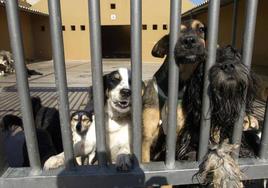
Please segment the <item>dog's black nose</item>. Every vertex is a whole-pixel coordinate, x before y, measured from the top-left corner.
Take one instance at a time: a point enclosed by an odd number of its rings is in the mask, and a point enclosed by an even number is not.
[[[81,131],[82,127],[80,123],[79,123],[76,125],[76,129],[79,133]]]
[[[185,48],[188,49],[192,48],[195,43],[197,42],[195,37],[191,36],[186,36],[188,37],[183,38],[182,42]]]
[[[131,90],[129,89],[124,89],[126,88],[120,90],[120,92],[121,96],[124,97],[129,97],[131,94]]]
[[[221,67],[221,68],[223,71],[228,73],[233,71],[235,69],[235,65],[232,63],[225,63],[227,64],[223,64]]]

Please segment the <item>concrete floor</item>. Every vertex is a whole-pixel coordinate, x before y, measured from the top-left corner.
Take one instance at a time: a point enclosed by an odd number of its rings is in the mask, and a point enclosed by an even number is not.
[[[91,83],[91,64],[87,61],[81,62],[83,61],[67,61],[66,64],[66,68],[68,87],[88,87]],[[54,71],[52,61],[42,61],[44,62],[33,63],[26,66],[30,69],[33,69],[42,73],[42,76],[33,76],[29,79],[29,83],[30,87],[55,87],[55,82]],[[103,60],[103,72],[106,73],[116,69],[120,67],[126,67],[130,68],[130,60]],[[151,78],[153,74],[154,74],[161,64],[157,63],[142,63],[142,79],[145,80]],[[0,88],[9,87],[15,86],[16,82],[15,74],[4,76],[5,77],[0,77]]]

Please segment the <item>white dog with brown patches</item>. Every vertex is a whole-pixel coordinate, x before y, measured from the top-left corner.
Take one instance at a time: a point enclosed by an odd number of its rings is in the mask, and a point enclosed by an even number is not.
[[[108,148],[108,157],[110,162],[116,164],[116,168],[121,171],[129,171],[132,167],[131,151],[130,147],[131,141],[130,136],[131,132],[131,84],[130,71],[125,68],[119,68],[119,69],[108,74],[104,75],[103,79],[104,83],[105,99],[105,113],[106,135],[106,140]],[[84,157],[89,155],[89,164],[95,156],[96,143],[95,130],[95,123],[93,117],[90,125],[84,124],[89,126],[83,126],[83,119],[84,118],[80,119],[75,116],[72,116],[72,126],[73,138],[75,157],[81,156]],[[64,164],[64,154],[62,153],[47,160],[44,166],[44,169],[48,169],[57,168]],[[81,122],[81,130],[77,128],[78,124],[74,127],[75,122]]]

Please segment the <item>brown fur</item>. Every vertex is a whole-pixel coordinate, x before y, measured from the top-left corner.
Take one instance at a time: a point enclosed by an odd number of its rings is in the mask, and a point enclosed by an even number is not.
[[[198,174],[197,174],[200,179],[202,183],[208,187],[219,188],[242,188],[244,187],[241,180],[243,175],[238,165],[232,155],[238,146],[239,145],[233,145],[229,144],[227,138],[224,142],[219,145],[214,146],[212,147],[204,158],[203,162],[200,165]]]
[[[150,162],[150,155],[151,147],[158,138],[161,125],[160,126],[161,120],[164,125],[167,125],[167,107],[166,100],[167,100],[166,96],[161,96],[155,87],[156,81],[154,78],[151,80],[149,80],[144,92],[143,101],[144,106],[143,107],[143,126],[142,157],[142,162]],[[189,28],[190,29],[197,33],[199,42],[205,46],[204,34],[199,33],[199,28],[205,26],[197,20],[190,20],[182,22],[181,26],[181,32],[187,33]],[[152,56],[164,58],[163,57],[168,54],[168,44],[169,36],[167,35],[162,38],[157,43],[152,50]],[[180,80],[187,81],[193,73],[199,63],[195,63],[193,64],[179,64],[180,76]],[[177,128],[176,132],[179,133],[184,124],[184,113],[179,105],[177,112]],[[168,58],[166,58],[163,64],[168,64]]]

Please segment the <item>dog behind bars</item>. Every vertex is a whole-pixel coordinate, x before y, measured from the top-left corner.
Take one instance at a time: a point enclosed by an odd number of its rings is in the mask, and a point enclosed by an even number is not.
[[[155,74],[151,80],[149,80],[144,93],[143,100],[144,107],[143,112],[143,131],[142,154],[142,162],[148,162],[152,159],[155,159],[156,154],[159,147],[157,143],[160,138],[165,136],[166,125],[163,119],[166,119],[166,115],[165,110],[161,114],[162,108],[166,110],[166,105],[168,93],[168,63],[169,39],[169,35],[164,35],[155,45],[152,50],[152,55],[156,57],[163,57],[166,55],[164,62]],[[176,47],[174,51],[175,55],[176,63],[179,67],[180,73],[179,91],[182,91],[186,82],[199,64],[204,62],[205,56],[205,27],[199,20],[184,20],[181,25],[181,33],[179,38],[176,43]],[[177,133],[179,134],[182,125],[180,122],[184,122],[184,115],[180,107],[177,113],[178,113]],[[160,124],[162,120],[163,124]]]
[[[209,96],[211,116],[206,118],[211,118],[211,126],[209,142],[216,145],[220,144],[216,153],[222,153],[222,156],[225,162],[230,163],[228,166],[229,168],[226,172],[222,171],[223,174],[232,172],[235,173],[239,170],[237,165],[232,165],[234,162],[230,155],[231,151],[227,148],[235,147],[222,142],[226,139],[231,138],[235,123],[239,117],[242,106],[245,105],[246,109],[246,115],[251,117],[247,119],[255,118],[249,115],[251,115],[253,111],[253,101],[255,100],[258,83],[257,79],[253,72],[248,69],[242,62],[240,53],[235,49],[229,46],[217,50],[216,64],[211,67],[209,71],[209,81],[210,83],[207,91]],[[196,160],[199,140],[200,128],[200,123],[202,112],[202,95],[204,71],[204,64],[200,64],[191,78],[188,83],[183,97],[182,106],[187,115],[181,136],[177,140],[177,158],[183,160]],[[257,153],[257,146],[251,145],[244,132],[242,139],[240,150],[240,157],[254,157]],[[200,174],[205,173],[201,170],[206,170],[206,165],[213,163],[210,161],[205,161],[201,169]],[[231,186],[232,182],[230,180],[226,187],[241,187],[239,183],[238,186]],[[205,159],[208,160],[212,154],[210,151]],[[236,176],[239,182],[241,176]],[[228,179],[223,180],[224,176],[222,176],[222,180],[227,181]],[[221,168],[222,170],[226,170],[225,168]]]

